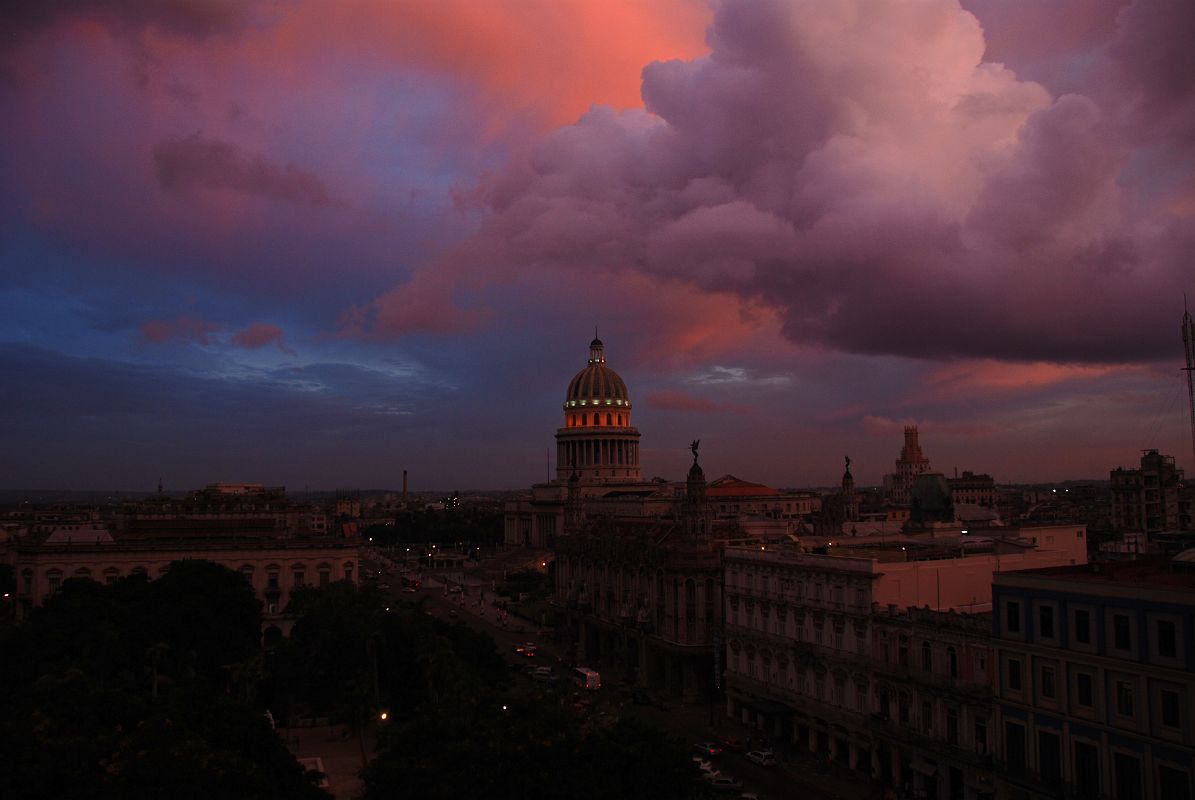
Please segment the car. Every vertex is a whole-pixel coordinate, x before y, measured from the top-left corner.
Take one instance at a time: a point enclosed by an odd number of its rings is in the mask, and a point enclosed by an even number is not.
[[[692,761],[701,771],[705,772],[713,769],[712,764],[699,756],[693,756]]]
[[[537,682],[547,682],[552,678],[551,667],[535,667],[531,675],[532,679]]]
[[[447,615],[451,618],[456,618],[459,616],[457,610],[455,609],[450,609]]]
[[[450,593],[457,594],[462,592],[461,586],[455,585],[450,588],[449,591]]]
[[[693,751],[702,756],[708,758],[716,757],[722,754],[723,750],[715,742],[709,741],[696,743],[693,747]]]
[[[742,782],[728,775],[721,775],[711,780],[710,785],[715,791],[724,792],[738,792],[742,790],[743,786]]]
[[[711,783],[716,779],[722,776],[721,772],[711,766],[710,768],[700,770],[701,778],[706,782]]]
[[[384,591],[388,591],[391,587],[386,583],[379,583],[378,588]]]
[[[777,760],[774,753],[769,750],[753,750],[746,753],[746,758],[759,766],[768,767],[772,767],[777,765]]]

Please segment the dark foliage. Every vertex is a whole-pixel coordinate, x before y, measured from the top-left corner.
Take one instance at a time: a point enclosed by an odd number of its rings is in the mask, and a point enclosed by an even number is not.
[[[0,701],[6,711],[0,719],[0,797],[43,798],[173,797],[315,798],[328,796],[313,786],[267,723],[261,709],[244,701],[254,680],[260,630],[260,607],[249,586],[239,574],[209,562],[174,562],[168,573],[154,583],[136,575],[109,586],[73,579],[22,625],[5,633],[0,671]]]

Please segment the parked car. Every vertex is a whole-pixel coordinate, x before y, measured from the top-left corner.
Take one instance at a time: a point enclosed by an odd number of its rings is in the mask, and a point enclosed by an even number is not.
[[[715,791],[726,792],[738,792],[742,790],[743,786],[742,782],[728,775],[720,775],[712,780],[710,784]]]
[[[721,755],[724,750],[714,742],[710,741],[696,743],[693,747],[694,752],[706,758],[712,758]]]
[[[772,767],[777,765],[777,760],[774,753],[769,750],[753,750],[746,753],[746,758],[759,766],[768,767]]]
[[[547,682],[552,677],[551,668],[544,666],[538,666],[540,667],[535,667],[531,674],[532,679],[538,682]]]
[[[713,769],[712,764],[699,756],[692,756],[692,762],[703,772]]]

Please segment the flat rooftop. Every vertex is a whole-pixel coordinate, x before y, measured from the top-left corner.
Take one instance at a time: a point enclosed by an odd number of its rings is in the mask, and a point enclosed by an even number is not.
[[[1026,574],[1034,576],[1049,577],[1098,583],[1111,583],[1126,586],[1189,588],[1195,590],[1195,572],[1188,569],[1174,569],[1169,559],[1138,559],[1091,562],[1087,564],[1020,570],[1013,574]]]

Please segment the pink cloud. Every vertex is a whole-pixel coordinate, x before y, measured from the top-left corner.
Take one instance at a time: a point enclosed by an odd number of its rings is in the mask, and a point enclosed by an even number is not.
[[[1173,304],[1173,288],[1195,277],[1181,247],[1195,239],[1195,219],[1168,215],[1183,204],[1170,197],[1159,214],[1153,196],[1169,188],[1142,182],[1129,128],[1138,91],[1125,83],[1124,95],[1058,95],[984,58],[982,25],[953,0],[912,3],[801,3],[728,0],[717,5],[708,56],[648,64],[642,75],[646,112],[599,109],[550,135],[485,186],[480,231],[450,259],[425,268],[434,278],[411,280],[412,308],[422,303],[428,284],[468,289],[469,305],[455,307],[471,316],[516,275],[560,276],[600,292],[600,275],[639,275],[771,311],[794,343],[867,354],[1104,364],[1155,358],[1171,345],[1172,332],[1152,324],[1158,308]],[[1118,42],[1150,41],[1172,55],[1181,37],[1126,12],[1119,16]],[[1192,106],[1176,54],[1158,68],[1172,79],[1169,91],[1150,94],[1173,121]],[[449,312],[449,291],[440,290],[427,330],[434,333]],[[1195,6],[1175,10],[1175,30],[1185,30]],[[402,304],[402,286],[384,300],[390,306]]]
[[[140,333],[143,340],[155,344],[161,344],[176,340],[207,346],[212,343],[212,335],[222,328],[219,324],[195,318],[185,313],[172,320],[147,320],[140,325]]]
[[[286,344],[283,331],[278,326],[257,322],[234,334],[232,338],[232,344],[248,349],[259,349],[269,345],[275,345],[281,352],[294,355],[294,351]]]
[[[727,413],[744,414],[751,413],[752,409],[738,404],[722,402],[716,402],[708,398],[696,396],[680,390],[658,390],[647,393],[647,402],[650,407],[657,410],[695,412],[702,413]]]

